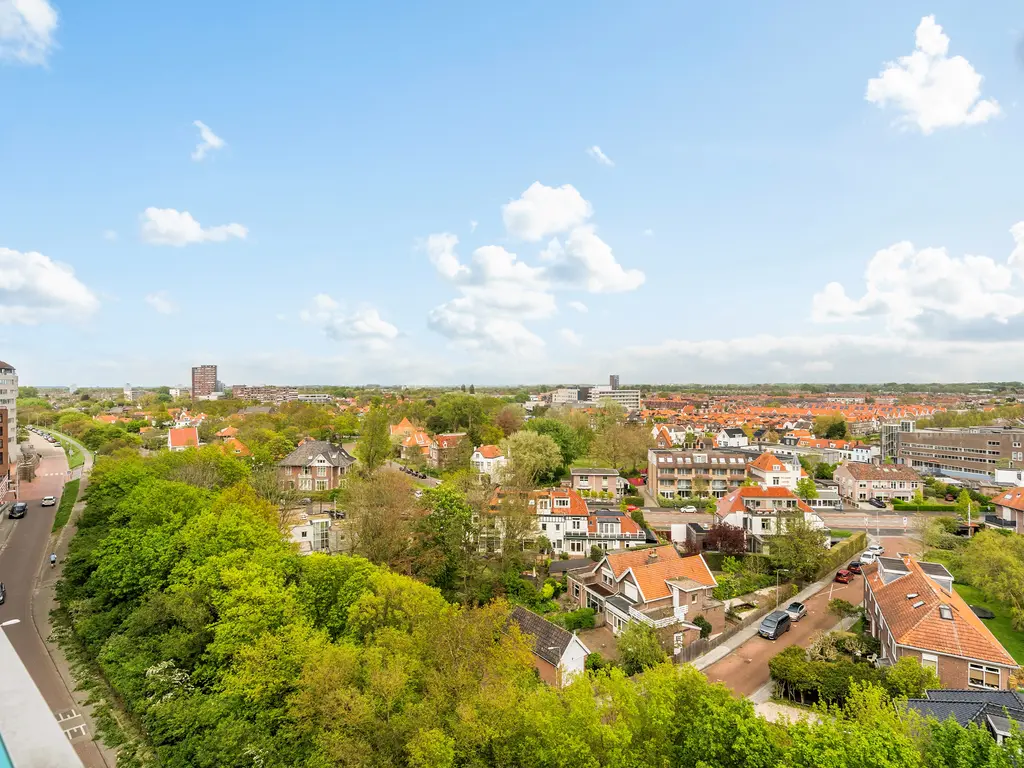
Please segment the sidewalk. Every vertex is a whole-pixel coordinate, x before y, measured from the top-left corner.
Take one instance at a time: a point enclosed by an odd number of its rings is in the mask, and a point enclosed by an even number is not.
[[[730,654],[744,643],[757,635],[759,623],[755,622],[739,631],[725,642],[709,651],[691,662],[689,662],[699,670],[703,670]],[[832,583],[832,578],[825,578],[810,585],[788,601],[791,602],[796,601],[805,602]]]

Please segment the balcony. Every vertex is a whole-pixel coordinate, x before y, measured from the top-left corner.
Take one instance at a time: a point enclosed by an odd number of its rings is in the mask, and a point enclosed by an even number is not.
[[[682,606],[675,608],[667,608],[647,613],[640,612],[635,607],[630,607],[629,612],[630,618],[645,624],[655,629],[663,628],[686,620],[687,610],[687,606]]]
[[[1006,520],[995,515],[985,515],[984,520],[986,525],[1017,531],[1017,524],[1015,520]]]

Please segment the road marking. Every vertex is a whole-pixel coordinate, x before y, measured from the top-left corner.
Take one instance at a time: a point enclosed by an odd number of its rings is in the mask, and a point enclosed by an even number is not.
[[[62,722],[82,716],[74,708],[66,710],[63,710],[55,713],[55,716],[58,722]]]
[[[88,733],[87,726],[84,724],[63,730],[69,741],[73,741],[78,738],[87,737]]]

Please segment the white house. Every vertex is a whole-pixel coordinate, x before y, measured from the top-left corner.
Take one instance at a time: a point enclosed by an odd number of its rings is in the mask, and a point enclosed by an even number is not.
[[[790,489],[779,486],[754,485],[736,489],[719,500],[714,521],[743,529],[745,533],[748,552],[769,554],[771,537],[784,534],[790,520],[802,518],[810,527],[819,530],[826,530],[825,522],[807,503],[797,498]],[[825,546],[829,547],[829,540],[827,536]]]
[[[535,666],[542,680],[555,687],[562,687],[584,672],[586,658],[590,652],[586,645],[575,635],[521,606],[517,606],[512,610],[510,621],[518,626],[521,633],[530,638]]]
[[[1015,487],[1020,487],[1024,486],[1024,470],[1018,469],[996,469],[995,474],[994,481],[996,485],[1001,485]]]
[[[741,428],[735,427],[721,429],[715,436],[716,443],[718,447],[731,447],[735,448],[744,447],[749,444],[749,438]]]
[[[332,521],[330,514],[324,513],[309,515],[301,513],[290,528],[290,539],[298,548],[299,554],[305,555],[314,552],[320,552],[329,553],[331,549],[330,542],[330,533]]]
[[[501,469],[507,465],[507,459],[497,445],[481,445],[475,449],[471,457],[471,465],[479,474],[485,474],[493,480],[499,480],[498,476]]]
[[[748,465],[748,473],[753,480],[768,487],[782,487],[794,490],[803,473],[799,460],[794,456],[788,462],[779,458],[771,452],[765,452]]]

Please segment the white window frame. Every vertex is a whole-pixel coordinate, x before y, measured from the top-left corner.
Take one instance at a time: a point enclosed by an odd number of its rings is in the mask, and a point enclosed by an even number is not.
[[[968,668],[968,687],[989,690],[999,690],[1001,681],[1001,673],[999,669],[995,667],[990,667],[979,664],[969,663]],[[975,683],[971,678],[971,672],[980,672],[982,683]],[[991,674],[995,675],[995,684],[991,685],[986,682],[987,677]]]
[[[936,655],[923,653],[921,659],[921,664],[922,668],[931,669],[937,676],[939,672],[938,661],[938,656]]]

